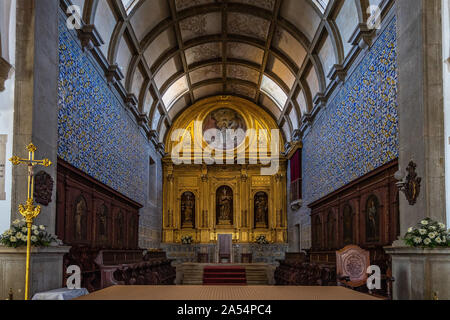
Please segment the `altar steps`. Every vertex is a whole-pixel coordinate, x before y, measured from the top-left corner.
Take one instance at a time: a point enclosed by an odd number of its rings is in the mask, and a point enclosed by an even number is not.
[[[250,286],[257,285],[274,285],[273,276],[274,266],[264,263],[240,264],[235,265],[231,264],[230,265],[202,263],[184,263],[177,266],[178,281],[177,284],[188,285],[203,285],[205,279],[204,275],[208,268],[214,267],[220,269],[222,273],[233,273],[236,271],[234,270],[230,272],[226,269],[238,267],[245,270],[246,276],[246,284]]]
[[[246,273],[246,269],[242,267],[205,267],[203,274],[203,285],[247,285]]]

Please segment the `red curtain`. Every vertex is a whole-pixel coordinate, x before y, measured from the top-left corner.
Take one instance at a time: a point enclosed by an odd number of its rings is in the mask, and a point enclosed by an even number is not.
[[[291,181],[293,182],[301,178],[301,151],[300,149],[296,151],[294,155],[291,159],[290,161],[291,167]]]

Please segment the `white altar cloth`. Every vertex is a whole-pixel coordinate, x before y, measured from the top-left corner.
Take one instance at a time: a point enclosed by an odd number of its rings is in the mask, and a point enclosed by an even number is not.
[[[33,296],[32,300],[71,300],[89,294],[88,290],[84,288],[78,289],[59,288],[61,289],[57,289],[45,292],[37,293]]]

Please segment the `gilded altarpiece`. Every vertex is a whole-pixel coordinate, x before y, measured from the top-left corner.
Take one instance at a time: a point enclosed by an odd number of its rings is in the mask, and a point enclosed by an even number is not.
[[[166,145],[167,156],[163,160],[164,176],[163,243],[180,243],[183,236],[192,236],[195,243],[204,244],[217,243],[218,234],[232,234],[234,243],[252,243],[259,235],[265,235],[270,243],[285,243],[287,239],[286,159],[280,155],[283,151],[283,138],[274,136],[277,126],[275,121],[259,107],[245,100],[232,97],[217,97],[204,100],[191,107],[177,119],[167,136]],[[214,138],[207,142],[204,138],[205,120],[208,127],[216,127],[224,133],[224,128],[238,129],[243,127],[246,131],[245,138],[240,137],[234,138],[232,148],[223,148],[223,164],[218,163],[217,153],[208,148],[212,141],[216,144],[214,150],[221,146]],[[268,174],[260,169],[270,167],[269,158],[278,169]],[[267,153],[253,146],[260,145],[262,140],[269,144]],[[194,216],[186,223],[186,210],[192,210]],[[209,154],[217,160],[213,163],[204,154]],[[179,159],[173,159],[179,153]]]

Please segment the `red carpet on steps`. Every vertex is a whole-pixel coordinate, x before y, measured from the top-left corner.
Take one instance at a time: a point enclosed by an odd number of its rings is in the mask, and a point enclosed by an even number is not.
[[[237,267],[216,266],[212,267],[204,267],[203,284],[206,285],[247,285],[246,274],[246,270],[242,267]]]

